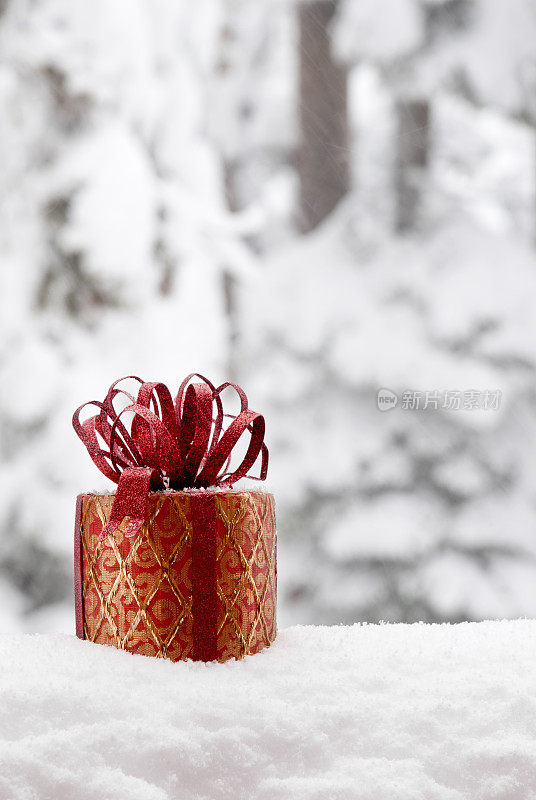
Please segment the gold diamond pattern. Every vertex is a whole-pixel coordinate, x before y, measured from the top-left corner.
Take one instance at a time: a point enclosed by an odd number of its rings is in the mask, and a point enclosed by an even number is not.
[[[84,619],[84,636],[89,640],[144,654],[176,660],[193,656],[192,576],[191,559],[192,528],[189,493],[168,491],[149,494],[149,521],[132,540],[124,536],[128,518],[115,534],[100,543],[98,538],[111,512],[114,495],[84,495],[80,529],[82,544]],[[273,496],[262,492],[230,492],[215,493],[218,520],[217,531],[218,659],[239,658],[269,645],[276,635],[275,609],[276,593],[276,535]]]
[[[84,621],[84,633],[86,638],[92,641],[101,641],[101,631],[105,620],[111,630],[114,646],[127,651],[141,620],[153,640],[157,657],[167,657],[169,648],[181,626],[188,619],[192,619],[192,596],[184,597],[170,576],[170,569],[187,541],[191,541],[192,529],[180,506],[175,506],[183,523],[181,533],[168,559],[162,557],[152,539],[151,532],[154,521],[167,497],[159,497],[148,522],[131,542],[125,558],[119,546],[126,540],[121,530],[103,542],[97,541],[96,548],[92,548],[88,540],[87,518],[93,507],[101,523],[100,530],[104,527],[111,511],[112,496],[91,495],[89,502],[84,502],[81,529],[84,570],[87,574],[83,587],[83,597],[87,597],[92,587],[100,601],[100,615],[89,627],[86,615]],[[165,580],[177,600],[181,610],[170,633],[163,639],[151,616],[147,610]],[[159,568],[159,576],[149,594],[143,600],[133,580],[132,568],[138,549],[143,542],[148,545]],[[139,607],[126,632],[120,630],[111,613],[113,598],[119,588],[126,584],[130,590],[131,598]],[[108,591],[103,590],[100,567],[108,547],[112,550],[119,566],[114,582]]]
[[[226,532],[220,540],[217,554],[218,564],[222,564],[225,551],[232,548],[238,556],[241,568],[234,590],[230,596],[220,580],[217,585],[218,596],[221,606],[218,622],[218,636],[229,622],[235,634],[233,653],[237,659],[264,646],[269,645],[275,636],[275,612],[269,621],[266,617],[266,599],[268,590],[272,589],[272,597],[276,598],[276,551],[275,520],[272,495],[265,495],[265,503],[254,502],[250,493],[243,492],[240,497],[240,502],[237,508],[229,507],[228,498],[217,496],[218,513]],[[243,623],[243,603],[239,602],[245,597],[255,604],[254,618]],[[259,550],[266,560],[266,568],[255,575],[254,569]],[[254,641],[260,625],[262,636],[259,648],[253,648]],[[252,523],[250,527],[241,524],[248,517]],[[247,545],[251,546],[251,554],[247,556],[246,549]],[[267,531],[272,533],[269,537],[265,535]]]

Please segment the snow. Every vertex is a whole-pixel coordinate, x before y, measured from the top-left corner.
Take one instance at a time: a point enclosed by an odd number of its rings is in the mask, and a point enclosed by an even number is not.
[[[44,418],[51,413],[56,399],[56,387],[48,378],[57,372],[60,366],[57,353],[49,346],[36,337],[26,336],[16,340],[16,346],[7,355],[0,369],[0,404],[11,424],[32,424]],[[39,386],[39,391],[35,391],[35,386]]]
[[[407,493],[397,493],[393,492],[388,497],[357,503],[342,513],[327,532],[323,543],[324,549],[335,561],[348,562],[357,557],[382,558],[410,559],[420,552],[436,544],[433,532],[442,513],[438,503],[431,503],[425,499],[412,496]]]
[[[534,80],[534,38],[536,31],[536,15],[533,0],[510,0],[507,4],[500,0],[477,0],[475,4],[475,16],[479,23],[469,30],[447,49],[446,59],[459,66],[463,65],[471,90],[475,92],[481,101],[498,105],[512,112],[526,111],[530,103]]]
[[[284,594],[294,606],[293,622],[348,622],[354,620],[481,619],[493,616],[514,618],[533,610],[526,574],[534,567],[534,459],[533,384],[536,288],[533,251],[524,238],[502,229],[492,230],[447,200],[435,223],[417,233],[385,239],[376,227],[376,244],[364,249],[353,196],[316,230],[265,257],[266,290],[253,301],[253,286],[243,286],[245,327],[260,356],[249,363],[260,375],[253,385],[273,430],[271,471],[281,519],[280,564],[289,557],[284,539],[293,539],[303,553],[283,564],[288,576]],[[500,391],[500,405],[486,409],[404,409],[402,399],[405,391],[478,393],[482,399]],[[380,387],[396,392],[400,403],[388,413],[379,413],[375,395]],[[479,117],[475,129],[464,131],[478,151],[488,149],[477,129],[483,122]],[[352,588],[368,572],[361,595]],[[456,108],[457,119],[467,119],[464,104]],[[484,206],[491,195],[489,183],[481,195]],[[447,148],[446,130],[441,135],[441,153]],[[334,584],[346,592],[333,599]],[[461,185],[457,179],[454,195],[459,198]],[[377,580],[384,583],[378,600]],[[451,160],[445,157],[443,177]],[[305,557],[310,569],[301,568]],[[525,144],[525,127],[519,141]]]
[[[124,280],[128,299],[132,293],[132,288],[151,287],[146,266],[151,257],[151,244],[155,197],[155,189],[150,162],[142,147],[123,124],[114,123],[81,140],[66,158],[62,177],[65,184],[85,187],[75,192],[71,207],[71,224],[61,238],[61,244],[67,252],[85,252],[89,254],[87,264],[89,272],[109,285],[120,279]],[[99,213],[101,208],[106,208],[106,214]]]
[[[141,657],[59,635],[7,635],[0,637],[0,796],[1,800],[96,799],[166,800],[195,797],[199,800],[226,798],[335,800],[506,800],[532,798],[536,779],[535,690],[536,622],[523,620],[453,625],[357,625],[350,627],[295,627],[281,631],[273,647],[240,662],[220,664],[173,663]]]
[[[380,61],[392,60],[406,56],[416,50],[421,44],[424,37],[424,11],[414,0],[362,0],[358,4],[349,0],[344,0],[335,28],[335,45],[341,57],[350,60],[362,57]]]

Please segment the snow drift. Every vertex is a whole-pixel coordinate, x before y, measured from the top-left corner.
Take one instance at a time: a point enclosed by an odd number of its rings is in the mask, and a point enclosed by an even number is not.
[[[274,645],[259,655],[226,664],[174,663],[141,657],[59,635],[0,636],[0,796],[3,800],[92,799],[167,800],[171,798],[224,798],[410,800],[477,800],[534,798],[536,789],[536,671],[536,622],[518,621],[455,625],[356,625],[352,627],[296,627],[282,631]]]

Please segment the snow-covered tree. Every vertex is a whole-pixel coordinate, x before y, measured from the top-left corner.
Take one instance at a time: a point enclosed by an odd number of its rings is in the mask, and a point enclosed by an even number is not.
[[[259,341],[263,329],[270,347],[256,361],[260,376],[256,394],[263,395],[276,436],[272,450],[272,478],[277,488],[280,524],[280,587],[286,602],[294,605],[293,617],[306,621],[457,619],[534,614],[536,496],[533,452],[536,438],[534,327],[533,305],[536,301],[536,273],[533,254],[529,246],[476,227],[474,221],[460,218],[418,240],[394,240],[367,257],[355,250],[350,210],[342,208],[336,217],[305,240],[273,257],[267,266],[270,276],[262,295],[264,314],[252,299],[249,323]],[[399,395],[397,408],[381,413],[376,402],[381,387]],[[403,408],[406,392],[419,392],[420,409]]]
[[[348,63],[348,165],[357,176],[357,189],[308,237],[293,233],[292,212],[298,211],[299,75],[299,4],[288,0],[202,0],[194,4],[181,0],[14,1],[0,5],[0,97],[4,159],[0,175],[0,326],[0,413],[3,499],[0,510],[0,629],[27,612],[50,606],[70,594],[72,506],[76,491],[104,485],[70,429],[71,411],[81,402],[102,393],[113,379],[127,372],[174,382],[197,368],[217,381],[236,373],[255,408],[266,413],[271,451],[270,485],[279,501],[281,621],[348,621],[356,619],[458,619],[533,613],[535,495],[534,286],[534,124],[528,110],[533,67],[528,42],[530,0],[340,0],[337,16],[322,27],[323,42],[331,38],[333,63]],[[472,403],[477,389],[497,409],[442,408],[446,391]],[[398,395],[397,407],[382,414],[376,400],[380,387]],[[404,392],[430,393],[427,408],[407,409]],[[420,185],[410,174],[427,166],[425,215],[420,213]],[[392,235],[402,206],[410,216],[403,238]],[[415,124],[412,102],[421,103],[426,124]],[[380,20],[378,36],[364,22]]]
[[[501,0],[343,0],[334,29],[335,48],[340,57],[351,63],[374,64],[393,99],[395,122],[392,133],[395,208],[393,214],[396,228],[402,232],[427,222],[421,218],[429,197],[423,197],[428,188],[427,167],[433,157],[434,137],[434,120],[438,99],[447,90],[478,105],[497,108],[510,115],[534,123],[536,116],[536,58],[534,52],[534,38],[536,34],[536,5],[533,0],[514,0],[506,4]]]
[[[99,484],[99,477],[76,441],[69,424],[73,409],[85,400],[101,397],[112,380],[127,373],[166,381],[172,387],[181,376],[196,369],[223,380],[227,373],[230,339],[223,275],[242,275],[255,266],[239,226],[227,209],[221,156],[210,134],[208,88],[215,70],[222,20],[220,2],[122,1],[48,0],[38,3],[16,0],[3,6],[0,21],[0,102],[2,109],[2,143],[5,156],[0,173],[0,244],[1,258],[0,424],[2,429],[0,585],[10,597],[14,615],[70,596],[73,505],[75,493]],[[9,617],[9,603],[0,602]]]
[[[208,110],[210,134],[223,160],[227,201],[231,210],[242,212],[244,232],[257,250],[264,250],[267,244],[288,236],[294,212],[295,174],[292,165],[297,138],[297,127],[295,63],[297,59],[294,8],[287,0],[262,0],[252,3],[247,0],[223,0],[215,69],[208,91],[210,101]]]
[[[532,454],[536,434],[534,324],[531,308],[536,300],[535,259],[526,222],[534,191],[534,159],[530,126],[490,109],[476,108],[466,96],[453,96],[453,83],[434,95],[434,133],[428,158],[429,180],[426,214],[416,231],[394,238],[388,221],[395,132],[391,85],[367,62],[352,75],[350,104],[355,110],[358,191],[320,229],[271,255],[266,264],[262,292],[244,297],[245,323],[257,343],[258,395],[263,395],[276,431],[272,461],[283,531],[279,575],[282,596],[293,606],[292,618],[313,621],[473,619],[534,613],[536,495]],[[377,394],[382,387],[398,395],[398,406],[384,414],[378,409]],[[392,23],[393,46],[400,47],[405,33],[397,10]],[[455,73],[451,54],[450,63],[432,77],[438,87]],[[407,10],[408,50],[415,48],[416,23]],[[347,36],[375,42],[369,31],[346,25]],[[421,408],[404,407],[414,392],[419,393]],[[438,65],[441,49],[439,39],[428,63]]]
[[[400,232],[410,231],[423,223],[423,209],[427,184],[427,169],[430,157],[432,117],[432,98],[437,89],[450,77],[453,67],[452,63],[445,64],[445,50],[454,47],[461,32],[467,29],[473,0],[343,0],[334,29],[335,48],[340,57],[351,63],[371,63],[378,69],[391,94],[395,123],[393,131],[394,213],[395,229]]]

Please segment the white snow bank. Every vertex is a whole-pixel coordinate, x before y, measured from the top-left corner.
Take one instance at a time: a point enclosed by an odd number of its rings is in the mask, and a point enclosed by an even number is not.
[[[132,655],[63,635],[0,636],[0,796],[2,800],[95,799],[164,800],[168,798],[359,799],[384,800],[488,800],[533,798],[536,787],[536,621],[514,621],[447,626],[401,625],[337,627],[297,627],[284,630],[270,649],[243,661],[219,664],[172,663]]]

